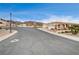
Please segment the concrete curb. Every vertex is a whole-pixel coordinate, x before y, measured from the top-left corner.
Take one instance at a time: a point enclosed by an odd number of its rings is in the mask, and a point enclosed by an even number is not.
[[[41,29],[40,28],[38,29],[49,33],[52,34],[63,37],[76,41],[79,41],[79,37],[75,37],[68,35],[55,33],[56,32],[51,32],[47,30]]]
[[[17,33],[19,31],[14,30],[12,34],[11,32],[11,34],[0,37],[0,43],[3,39],[4,40]]]

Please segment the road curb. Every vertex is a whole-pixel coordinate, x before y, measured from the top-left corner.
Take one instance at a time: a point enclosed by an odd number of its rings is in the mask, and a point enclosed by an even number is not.
[[[0,38],[0,42],[10,37],[18,32],[19,31],[14,30],[13,33],[9,34],[10,35],[5,35],[1,37]]]
[[[38,29],[49,33],[52,34],[59,36],[70,39],[70,40],[79,41],[79,37],[73,37],[69,35],[62,34],[54,33],[56,32],[51,32],[47,30],[41,29],[40,28]]]

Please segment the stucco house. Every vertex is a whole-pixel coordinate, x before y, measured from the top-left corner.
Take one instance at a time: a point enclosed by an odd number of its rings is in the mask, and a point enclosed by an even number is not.
[[[5,29],[10,27],[10,21],[8,20],[0,19],[0,28],[4,28],[2,29],[6,28]],[[11,27],[16,27],[16,23],[13,21],[11,21]]]
[[[5,27],[7,23],[5,22],[7,21],[0,20],[0,28],[1,28]]]
[[[74,24],[75,24],[77,23],[73,23],[63,22],[52,22],[45,25],[45,23],[43,26],[45,27],[46,26],[48,29],[49,30],[56,32],[70,32],[70,31],[69,27]]]
[[[47,29],[48,29],[48,23],[43,23],[43,24],[42,28]]]

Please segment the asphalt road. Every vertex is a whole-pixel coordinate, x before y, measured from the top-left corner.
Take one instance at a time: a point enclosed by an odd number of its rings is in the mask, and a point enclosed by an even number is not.
[[[79,53],[79,42],[71,40],[70,40],[66,38],[61,37],[47,33],[37,29],[29,28],[17,28],[16,31],[17,29],[18,33],[12,36],[7,39],[2,41],[1,43],[0,41],[0,55],[78,55]]]

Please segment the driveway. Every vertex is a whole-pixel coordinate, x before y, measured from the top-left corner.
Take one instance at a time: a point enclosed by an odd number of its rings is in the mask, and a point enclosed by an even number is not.
[[[41,31],[41,30],[30,28],[26,27],[28,28],[23,28],[19,27],[21,28],[17,28],[15,29],[19,32],[18,33],[1,42],[0,43],[0,55],[78,55],[79,53],[79,42],[71,40],[69,40],[69,39],[54,35],[50,34],[46,32]]]

